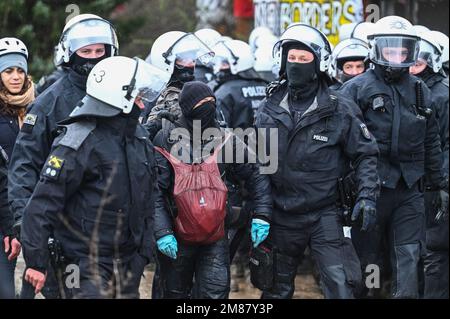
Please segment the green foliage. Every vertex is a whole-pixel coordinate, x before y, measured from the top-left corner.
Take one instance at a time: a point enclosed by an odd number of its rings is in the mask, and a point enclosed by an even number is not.
[[[0,1],[0,37],[16,37],[21,39],[27,46],[30,53],[30,59],[29,63],[30,74],[37,80],[43,75],[52,71],[54,67],[53,62],[53,58],[54,48],[58,41],[67,17],[72,13],[66,10],[67,6],[71,4],[79,5],[80,13],[92,13],[107,18],[116,6],[124,2],[124,0],[98,0],[94,1],[52,0],[9,0],[7,1]]]
[[[43,75],[49,73],[54,69],[53,60],[54,48],[58,41],[68,16],[73,15],[70,5],[78,5],[80,14],[89,13],[96,14],[111,21],[115,25],[118,35],[121,55],[146,57],[155,39],[163,33],[171,30],[190,31],[194,30],[197,22],[195,17],[196,7],[195,0],[76,0],[0,0],[0,37],[16,37],[21,39],[27,46],[30,53],[29,70],[36,81]]]

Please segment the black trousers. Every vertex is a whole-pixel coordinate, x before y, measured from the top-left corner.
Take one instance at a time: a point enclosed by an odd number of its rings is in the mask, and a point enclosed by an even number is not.
[[[230,287],[230,262],[228,240],[224,238],[215,243],[206,245],[187,245],[178,241],[178,255],[176,261],[160,253],[158,254],[160,278],[160,288],[162,288],[162,294],[158,297],[173,299],[183,299],[187,298],[202,299],[224,299],[228,298]]]
[[[89,257],[81,258],[72,265],[79,267],[79,283],[76,285],[76,276],[69,278],[67,275],[64,279],[66,298],[83,299],[138,299],[140,282],[144,271],[145,265],[149,262],[146,258],[136,253],[130,257],[122,259],[112,259],[106,262],[103,260],[93,263]]]
[[[370,264],[377,265],[383,272],[383,266],[390,268],[392,274],[391,285],[391,297],[396,298],[419,298],[419,265],[425,238],[425,220],[424,197],[417,183],[409,189],[402,179],[395,189],[382,188],[377,204],[377,228],[371,232],[361,232],[356,228],[352,227],[352,238],[363,268]],[[390,265],[382,265],[386,253],[389,257]]]
[[[276,252],[274,260],[274,284],[272,289],[263,292],[262,299],[288,299],[292,298],[295,288],[294,284],[298,266],[305,250],[308,245],[320,271],[322,288],[325,298],[340,299],[353,298],[354,285],[359,284],[361,280],[360,264],[351,243],[344,238],[341,211],[335,207],[319,211],[294,215],[275,210],[268,240],[268,244],[274,247]]]
[[[424,298],[429,299],[449,299],[449,224],[448,219],[438,225],[434,220],[436,213],[433,203],[437,200],[438,192],[426,192],[425,197],[426,219],[427,217],[426,228],[426,252],[424,260],[425,277]]]

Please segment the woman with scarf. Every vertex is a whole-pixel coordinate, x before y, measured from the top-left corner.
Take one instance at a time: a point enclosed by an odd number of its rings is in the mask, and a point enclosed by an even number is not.
[[[15,298],[14,274],[15,264],[15,260],[20,253],[21,246],[17,237],[17,233],[14,228],[14,218],[9,209],[7,198],[7,174],[7,162],[10,157],[18,134],[25,120],[27,106],[34,101],[35,96],[34,85],[28,73],[27,58],[28,60],[28,52],[26,47],[21,40],[14,38],[2,38],[0,41],[0,146],[2,161],[2,181],[0,187],[1,198],[0,213],[0,239],[2,239],[2,246],[0,250],[0,299],[8,298],[9,299]]]

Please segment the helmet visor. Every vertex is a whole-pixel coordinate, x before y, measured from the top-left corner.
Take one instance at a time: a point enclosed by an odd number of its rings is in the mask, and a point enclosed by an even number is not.
[[[157,68],[150,64],[138,58],[135,58],[138,64],[136,74],[136,86],[138,91],[137,95],[142,101],[152,102],[159,96],[160,92],[164,89],[168,82],[170,78],[170,74]]]
[[[415,64],[418,55],[419,47],[418,39],[414,37],[396,36],[384,36],[382,37],[377,37],[373,40],[375,48],[375,57],[373,62],[382,65],[401,68],[408,67]]]
[[[420,42],[420,48],[419,52],[418,59],[425,61],[429,67],[433,68],[434,64],[434,60],[436,60],[436,57],[440,55],[440,54],[435,47],[430,44],[429,42],[422,40]]]
[[[87,20],[84,20],[78,23],[68,30],[63,39],[68,47],[71,56],[74,52],[83,47],[94,44],[105,44],[110,45],[118,49],[118,43],[115,31],[111,25],[107,22],[102,20],[96,19],[91,19]]]
[[[204,65],[208,65],[214,57],[214,52],[203,42],[194,34],[188,33],[177,41],[167,50],[165,54],[167,59],[172,62],[177,61],[184,65],[199,62]]]

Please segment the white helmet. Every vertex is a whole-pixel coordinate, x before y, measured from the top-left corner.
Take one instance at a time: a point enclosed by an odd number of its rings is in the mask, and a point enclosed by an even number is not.
[[[344,24],[339,27],[339,41],[342,41],[352,37],[351,36],[351,35],[355,27],[358,23],[354,22],[352,23],[348,23]]]
[[[94,44],[105,44],[111,46],[110,56],[114,56],[118,54],[119,46],[115,29],[110,22],[96,15],[90,14],[81,14],[69,20],[65,26],[58,44],[58,48],[55,61],[57,66],[59,66],[70,61],[70,59],[74,52],[83,47]]]
[[[158,37],[153,44],[150,54],[150,60],[152,64],[162,70],[172,74],[174,70],[175,62],[178,59],[188,59],[194,61],[198,60],[202,64],[206,65],[211,61],[214,56],[214,52],[201,40],[194,33],[187,33],[179,31],[172,31],[165,33]]]
[[[214,73],[218,73],[224,64],[228,64],[230,68],[231,74],[237,74],[243,71],[253,68],[255,63],[255,59],[251,51],[250,46],[246,42],[238,40],[229,40],[225,41],[219,41],[214,48],[215,53],[214,64]]]
[[[414,65],[418,56],[420,43],[420,39],[417,34],[412,25],[408,20],[398,16],[389,16],[381,19],[375,23],[375,32],[368,36],[370,52],[370,60],[375,63],[381,65],[398,68],[405,68]],[[391,54],[395,57],[396,61],[385,57],[390,54]],[[393,52],[392,48],[403,49],[401,52]]]
[[[271,51],[273,47],[274,46],[269,44],[265,44],[261,46],[254,52],[255,59],[255,63],[254,68],[257,72],[273,72],[275,64]]]
[[[426,61],[427,65],[432,69],[434,73],[438,73],[442,68],[442,52],[443,54],[442,48],[439,43],[435,38],[433,33],[430,31],[426,31],[419,34],[421,38],[420,44],[419,59]]]
[[[89,116],[111,117],[121,113],[129,114],[132,110],[135,99],[139,96],[142,100],[151,101],[155,99],[170,79],[170,74],[166,73],[138,58],[131,58],[120,56],[115,56],[103,60],[96,64],[88,76],[86,88],[86,96],[78,107],[71,113],[70,117]]]
[[[356,25],[351,33],[350,38],[356,38],[368,43],[368,36],[374,33],[376,28],[374,23],[368,22],[361,22]]]
[[[280,73],[285,73],[285,68],[287,56],[286,45],[287,45],[293,42],[298,42],[302,43],[310,48],[314,54],[316,59],[320,60],[320,71],[326,73],[328,68],[329,60],[331,53],[331,46],[329,41],[325,35],[322,32],[311,26],[303,23],[294,23],[287,28],[281,36],[279,41],[275,45],[273,49],[273,55],[277,64],[280,66]]]
[[[273,38],[275,36],[274,35],[270,29],[266,27],[261,27],[256,28],[251,31],[249,38],[248,43],[251,48],[252,52],[255,52],[258,47],[258,41],[259,39],[263,39],[269,37]]]
[[[19,39],[11,37],[0,38],[0,56],[13,53],[23,55],[27,60],[28,58],[28,52],[27,48],[23,42]]]
[[[431,30],[425,26],[421,25],[413,25],[413,29],[415,30],[417,34],[420,34],[426,32]]]
[[[10,67],[19,67],[25,71],[25,73],[28,73],[28,65],[27,61],[28,57],[28,51],[24,43],[20,39],[10,37],[0,38],[0,74],[4,70]]]
[[[339,71],[342,71],[342,62],[347,61],[354,61],[361,60],[365,61],[368,57],[369,51],[367,44],[363,41],[359,39],[354,38],[350,38],[341,42],[335,47],[333,51],[330,59],[330,63],[328,71],[331,77],[337,78]]]
[[[205,29],[196,30],[194,34],[210,48],[211,48],[218,43],[221,39],[221,34],[217,31],[213,29],[209,28],[203,28]]]
[[[431,33],[436,40],[440,45],[442,49],[442,55],[441,60],[442,58],[442,63],[448,63],[449,61],[449,37],[445,34],[439,31],[431,31]]]

